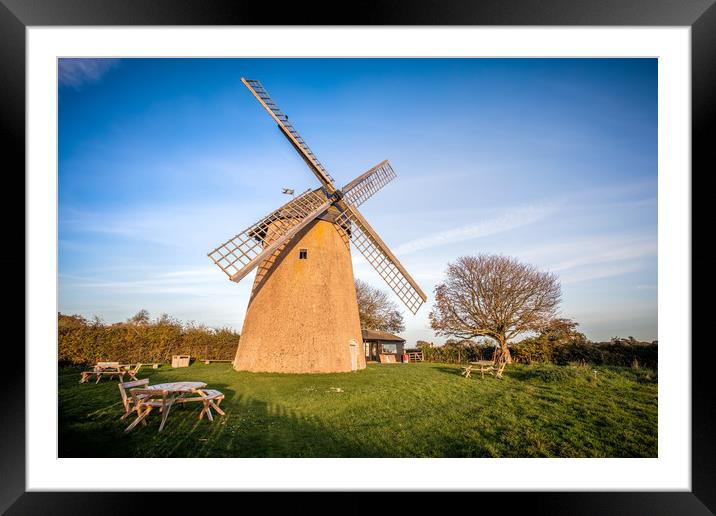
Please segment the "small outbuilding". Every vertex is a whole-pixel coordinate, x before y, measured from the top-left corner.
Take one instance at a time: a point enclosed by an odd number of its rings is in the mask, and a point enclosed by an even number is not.
[[[380,361],[380,355],[394,355],[395,362],[401,362],[405,347],[405,339],[396,335],[383,331],[362,329],[362,337],[364,344],[366,361],[372,361],[376,362]]]

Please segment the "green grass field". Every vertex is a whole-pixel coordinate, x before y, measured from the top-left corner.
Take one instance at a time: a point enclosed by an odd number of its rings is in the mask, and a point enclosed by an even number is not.
[[[105,379],[99,384],[78,384],[80,368],[59,368],[59,457],[657,457],[657,383],[653,372],[624,368],[539,365],[510,365],[501,380],[491,376],[463,378],[457,365],[428,363],[410,364],[372,364],[357,373],[310,375],[238,373],[228,364],[194,364],[188,368],[142,369],[138,378],[149,378],[151,384],[183,380],[202,381],[227,395],[222,405],[226,417],[215,415],[214,423],[197,419],[200,409],[198,404],[173,407],[163,433],[158,433],[159,413],[151,413],[146,427],[141,425],[128,434],[123,431],[131,419],[119,421],[123,410],[116,380]]]

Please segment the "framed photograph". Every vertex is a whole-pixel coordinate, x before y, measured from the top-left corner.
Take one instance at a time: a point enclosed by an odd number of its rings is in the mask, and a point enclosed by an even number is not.
[[[452,8],[420,2],[315,24],[298,7],[268,17],[256,6],[225,3],[204,11],[200,2],[151,6],[76,1],[31,3],[0,0],[6,155],[18,157],[17,189],[26,191],[25,234],[13,225],[8,241],[24,242],[26,349],[11,349],[6,372],[11,382],[2,442],[4,475],[0,508],[11,514],[75,512],[84,503],[109,503],[110,491],[238,491],[458,491],[472,494],[474,503],[502,507],[504,491],[543,514],[710,514],[716,506],[708,363],[693,344],[691,293],[692,170],[712,161],[716,9],[711,1],[623,3],[617,8],[586,2],[452,4]],[[8,204],[6,220],[16,220],[18,208]]]

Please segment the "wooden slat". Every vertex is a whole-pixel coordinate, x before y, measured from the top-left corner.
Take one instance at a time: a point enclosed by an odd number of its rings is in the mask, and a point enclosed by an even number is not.
[[[308,190],[290,201],[208,253],[209,258],[233,281],[238,282],[291,238],[330,207],[331,202],[321,190],[314,191]]]
[[[427,299],[426,295],[383,241],[356,208],[341,202],[343,211],[336,219],[336,226],[339,230],[345,232],[348,228],[350,240],[408,308],[412,313],[416,313],[419,308]]]
[[[371,197],[397,176],[386,159],[380,163],[359,176],[341,189],[344,200],[353,206],[358,207]]]
[[[288,117],[280,111],[277,105],[269,95],[267,91],[259,81],[253,80],[248,80],[242,77],[241,81],[261,104],[278,125],[280,129],[302,156],[321,183],[332,194],[335,190],[332,179],[326,170],[294,127],[288,121]]]

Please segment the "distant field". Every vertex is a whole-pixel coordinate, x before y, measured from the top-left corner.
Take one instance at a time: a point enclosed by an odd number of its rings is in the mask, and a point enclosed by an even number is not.
[[[475,375],[467,380],[459,375],[459,366],[433,363],[369,365],[367,369],[356,373],[305,375],[238,373],[228,364],[195,364],[188,368],[143,369],[138,376],[154,383],[184,380],[202,381],[227,395],[222,407],[228,415],[215,417],[215,422],[198,421],[199,405],[173,407],[163,432],[158,434],[159,416],[152,412],[146,427],[140,426],[126,435],[123,430],[130,420],[118,421],[123,412],[116,380],[104,380],[99,384],[78,384],[80,368],[59,368],[59,457],[563,457],[657,457],[657,383],[653,372],[611,367],[588,367],[518,364],[507,367],[503,380]]]

